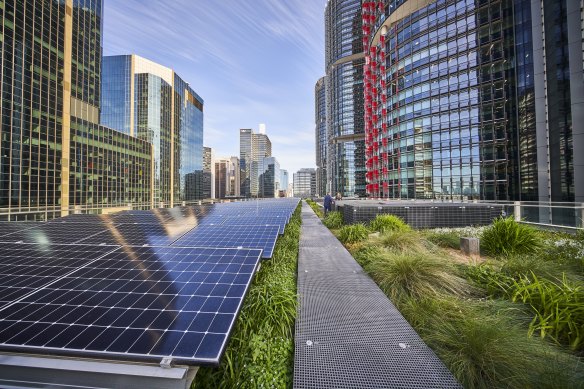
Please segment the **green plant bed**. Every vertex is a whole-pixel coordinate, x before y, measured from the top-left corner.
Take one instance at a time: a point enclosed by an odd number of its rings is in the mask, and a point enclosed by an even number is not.
[[[293,336],[297,305],[296,276],[301,221],[300,206],[296,209],[283,235],[278,240],[271,260],[263,261],[246,297],[221,363],[217,368],[204,367],[199,370],[193,384],[193,388],[258,388],[262,387],[291,388],[293,379],[294,345]]]
[[[343,229],[334,231],[357,261],[387,295],[422,338],[436,353],[465,388],[584,388],[584,362],[580,351],[583,326],[581,316],[584,305],[582,278],[575,267],[578,261],[569,258],[579,243],[559,257],[543,256],[558,246],[557,242],[546,243],[546,239],[554,238],[501,219],[497,227],[414,231],[387,230],[378,234],[371,234],[355,243]],[[464,261],[440,247],[454,248],[460,236],[479,236],[490,230],[493,237],[503,238],[493,246],[497,258],[480,265]]]

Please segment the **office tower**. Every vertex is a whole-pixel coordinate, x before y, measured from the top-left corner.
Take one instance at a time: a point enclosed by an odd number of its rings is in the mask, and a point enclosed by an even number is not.
[[[147,142],[99,125],[101,70],[103,1],[97,0],[82,3],[66,0],[60,2],[49,1],[2,2],[0,9],[2,24],[0,66],[2,93],[2,123],[0,133],[0,208],[5,208],[4,217],[14,219],[11,213],[21,213],[33,218],[50,218],[74,211],[100,212],[102,208],[126,206],[131,203],[136,206],[151,206],[151,145]]]
[[[240,129],[240,152],[241,188],[240,193],[242,197],[250,197],[251,195],[250,185],[251,181],[251,171],[252,151],[252,147],[253,129]]]
[[[328,141],[326,127],[326,119],[325,78],[323,77],[318,80],[315,86],[315,134],[317,177],[317,195],[323,195],[326,193],[327,183],[327,151]]]
[[[235,157],[223,157],[215,159],[215,198],[222,199],[233,197],[239,197],[240,185],[240,175],[239,158]]]
[[[203,138],[203,101],[189,85],[171,69],[136,55],[104,56],[103,63],[103,82],[101,119],[102,123],[125,133],[147,141],[154,145],[154,201],[157,206],[161,203],[168,207],[177,203],[199,199],[201,195],[193,181],[193,175],[202,170]]]
[[[214,181],[214,157],[212,148],[208,147],[203,147],[203,158],[202,181],[202,195],[199,197],[203,199],[215,198]]]
[[[297,172],[293,174],[293,192],[295,197],[301,197],[305,198],[315,196],[316,194],[316,170],[312,168],[302,168]]]
[[[272,198],[279,197],[279,193],[281,186],[281,172],[279,163],[275,157],[265,157],[262,162],[262,169],[259,176],[259,190],[258,197],[265,198]]]
[[[363,1],[363,26],[366,61],[364,76],[365,88],[367,191],[373,197],[564,201],[582,201],[584,197],[583,143],[584,113],[584,94],[582,54],[582,10],[579,1],[534,1],[520,0],[405,2],[384,0],[380,2]]]
[[[328,0],[325,11],[326,76],[325,80],[326,98],[326,117],[328,142],[327,159],[327,180],[332,186],[331,190],[347,196],[366,196],[365,169],[365,154],[364,131],[363,76],[364,57],[361,18],[361,0]]]
[[[290,183],[289,178],[289,174],[287,170],[281,168],[280,173],[281,171],[280,197],[286,197],[290,194],[288,188]]]
[[[263,159],[272,155],[272,146],[268,136],[265,134],[265,124],[260,128],[264,133],[254,133],[252,129],[240,129],[240,151],[241,181],[241,196],[246,197],[258,197],[259,191],[259,176],[263,171]]]

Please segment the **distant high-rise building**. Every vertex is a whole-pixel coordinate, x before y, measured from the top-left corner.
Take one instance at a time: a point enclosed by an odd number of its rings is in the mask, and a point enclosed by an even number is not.
[[[231,197],[239,197],[240,189],[240,173],[239,158],[235,157],[224,157],[215,159],[215,197],[219,199],[223,199]]]
[[[125,133],[150,142],[154,147],[154,201],[157,206],[160,202],[169,207],[179,202],[199,199],[201,189],[196,188],[192,179],[194,173],[202,169],[203,147],[203,100],[194,90],[171,69],[136,55],[122,55],[103,57],[103,83],[101,119],[102,123]]]
[[[214,181],[214,157],[212,148],[208,147],[204,147],[203,150],[202,190],[202,194],[201,198],[204,199],[215,198]]]
[[[371,196],[391,198],[428,198],[583,202],[584,198],[584,86],[582,22],[584,15],[581,1],[562,0],[548,1],[512,0],[407,2],[385,0],[378,2],[363,2],[363,25],[366,62],[364,74],[365,96],[367,191]],[[574,210],[555,209],[551,211],[533,208],[524,216],[549,223],[551,217],[574,218]]]
[[[246,197],[258,197],[259,191],[259,176],[263,171],[263,159],[272,155],[272,146],[268,136],[264,133],[255,133],[250,129],[240,129],[240,151],[241,181],[241,196]],[[263,130],[265,133],[265,124]]]
[[[281,174],[281,180],[280,191],[283,192],[280,197],[287,197],[288,195],[288,188],[290,183],[288,170],[282,169],[280,170]]]
[[[315,88],[315,139],[316,151],[317,195],[324,195],[327,190],[327,155],[328,141],[326,125],[326,104],[325,81],[325,77],[321,77],[317,82]]]
[[[325,58],[326,74],[325,82],[326,94],[326,121],[328,143],[327,152],[327,180],[332,186],[330,190],[340,193],[344,196],[360,196],[366,196],[365,163],[364,112],[363,87],[363,67],[365,63],[361,17],[361,0],[328,0],[325,11],[325,36],[326,54]]]
[[[281,186],[281,174],[280,165],[275,157],[265,157],[262,162],[262,170],[259,176],[259,190],[258,197],[269,198],[279,197],[279,193]]]
[[[301,168],[298,172],[293,174],[293,192],[295,197],[311,197],[316,195],[316,170],[313,168]]]
[[[0,84],[2,88],[0,142],[0,207],[10,211],[26,213],[32,218],[56,217],[75,211],[100,212],[102,208],[128,206],[152,206],[151,164],[152,148],[148,142],[103,126],[99,124],[101,74],[103,1],[78,2],[71,0],[56,1],[0,2],[0,18],[2,29],[0,36]]]

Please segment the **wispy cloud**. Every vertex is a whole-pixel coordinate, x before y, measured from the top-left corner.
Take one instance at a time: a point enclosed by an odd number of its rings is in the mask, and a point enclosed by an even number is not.
[[[314,84],[324,72],[324,34],[323,11],[326,0],[255,0],[251,1],[229,0],[218,1],[204,0],[175,0],[170,2],[161,0],[109,0],[105,2],[104,49],[106,55],[135,53],[175,69],[205,100],[205,143],[216,149],[216,155],[237,155],[239,151],[238,128],[257,127],[257,123],[266,123],[274,146],[274,154],[280,161],[282,167],[292,171],[314,165],[314,95]]]

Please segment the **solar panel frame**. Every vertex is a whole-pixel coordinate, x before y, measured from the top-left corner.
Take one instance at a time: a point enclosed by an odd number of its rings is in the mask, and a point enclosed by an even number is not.
[[[0,349],[51,354],[156,362],[169,357],[178,363],[193,365],[211,364],[218,365],[261,258],[261,250],[250,249],[179,247],[125,247],[117,248],[86,266],[52,283],[49,288],[40,288],[37,293],[29,295],[8,307],[0,309]],[[155,321],[166,311],[162,309],[156,317],[148,308],[158,300],[158,293],[147,297],[148,293],[140,291],[134,294],[140,297],[130,306],[122,308],[122,302],[128,299],[127,292],[120,293],[117,301],[120,305],[111,304],[101,307],[95,293],[102,293],[102,297],[108,296],[105,301],[115,292],[110,291],[104,292],[100,287],[92,292],[86,288],[86,279],[82,275],[93,274],[93,281],[100,274],[110,277],[112,284],[120,280],[120,271],[132,271],[131,266],[109,274],[108,262],[115,262],[117,254],[134,266],[136,261],[131,257],[123,257],[129,248],[140,258],[149,250],[159,250],[170,255],[182,252],[188,259],[188,253],[198,252],[199,257],[216,253],[216,262],[203,261],[194,263],[200,266],[181,280],[183,285],[180,291],[197,283],[194,276],[201,280],[196,288],[197,292],[204,286],[203,302],[194,300],[195,294],[176,294],[169,304],[176,300],[175,312],[195,312],[196,305],[191,305],[188,311],[189,304],[200,304],[195,315],[185,328],[181,322],[181,327],[163,329]],[[133,324],[140,318],[153,321],[146,327],[138,327]],[[97,344],[117,334],[115,338],[101,351]],[[57,291],[68,291],[73,298],[73,310],[66,304],[69,297]],[[132,322],[125,324],[128,314],[133,309],[137,315]],[[139,352],[149,339],[152,346],[147,353]],[[150,262],[141,260],[142,266],[161,265],[157,260]],[[245,270],[234,273],[225,271],[231,266]],[[113,315],[102,322],[100,321],[109,309]],[[187,351],[190,344],[195,344],[197,349]],[[219,288],[216,296],[211,293],[215,288]],[[188,270],[177,271],[179,275],[185,274]],[[44,317],[58,319],[44,321]],[[228,323],[215,321],[229,319]],[[222,258],[231,259],[229,264]],[[154,341],[150,336],[158,336]],[[50,337],[42,338],[43,333]],[[171,349],[170,353],[161,351]]]

